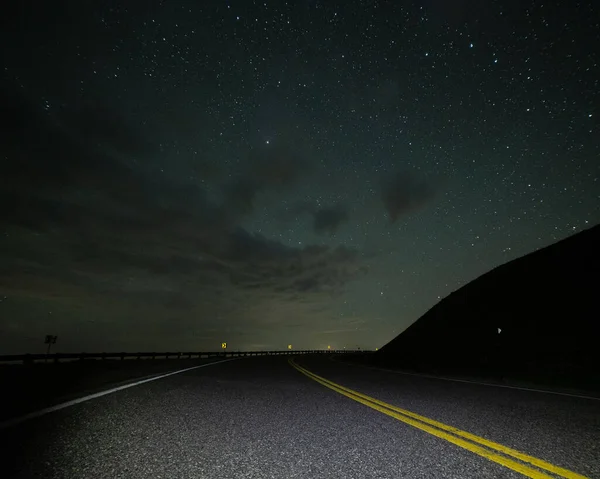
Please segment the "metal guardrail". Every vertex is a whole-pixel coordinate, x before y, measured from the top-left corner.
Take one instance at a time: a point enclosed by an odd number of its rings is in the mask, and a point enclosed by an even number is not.
[[[371,352],[364,350],[301,350],[263,351],[228,351],[206,352],[141,352],[129,353],[125,352],[107,353],[66,353],[7,355],[0,355],[0,363],[12,363],[21,362],[24,364],[32,364],[38,361],[50,361],[56,363],[67,360],[112,360],[116,359],[120,360],[133,359],[194,359],[218,357],[223,358],[257,356],[291,355],[314,354],[337,354],[360,353]]]

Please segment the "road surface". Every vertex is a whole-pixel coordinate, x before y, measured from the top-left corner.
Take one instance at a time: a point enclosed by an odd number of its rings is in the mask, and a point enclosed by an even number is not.
[[[600,478],[600,404],[598,400],[426,378],[354,366],[322,356],[300,356],[291,365],[286,357],[262,357],[233,360],[200,367],[121,389],[49,412],[39,409],[30,419],[5,421],[0,425],[0,478],[210,478],[537,478]]]

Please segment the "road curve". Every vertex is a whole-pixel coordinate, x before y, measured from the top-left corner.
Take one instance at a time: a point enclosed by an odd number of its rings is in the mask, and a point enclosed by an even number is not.
[[[600,401],[541,393],[446,381],[363,368],[317,356],[295,358],[296,367],[284,357],[246,358],[194,369],[99,396],[0,429],[1,478],[314,478],[495,478],[600,477]],[[523,457],[515,457],[510,451],[518,451]]]

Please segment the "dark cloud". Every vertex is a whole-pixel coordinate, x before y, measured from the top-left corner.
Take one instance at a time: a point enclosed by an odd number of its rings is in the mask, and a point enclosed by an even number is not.
[[[236,246],[230,250],[229,256],[223,255],[229,264],[232,281],[239,286],[255,288],[259,285],[266,290],[293,292],[317,292],[336,291],[343,287],[346,282],[365,273],[359,254],[356,250],[340,246],[333,248],[315,245],[302,248],[291,248],[274,241],[270,241],[257,235],[251,235],[241,229],[236,232]]]
[[[223,169],[220,165],[213,161],[203,158],[198,158],[192,157],[186,164],[190,171],[192,171],[196,177],[206,180],[215,180],[219,178],[223,175]]]
[[[235,218],[249,214],[253,212],[256,199],[262,193],[272,191],[282,191],[293,186],[311,171],[311,164],[289,145],[279,144],[275,145],[266,145],[253,149],[250,153],[247,160],[238,171],[234,173],[234,179],[224,185],[223,190],[225,199],[224,204],[225,213]]]
[[[241,177],[224,186],[224,193],[225,199],[224,208],[225,212],[236,216],[244,216],[253,212],[257,195],[265,185],[258,182],[252,178]]]
[[[321,208],[315,211],[314,216],[314,230],[318,233],[323,233],[334,234],[343,223],[348,220],[348,214],[345,208],[339,205],[331,208]]]
[[[4,210],[0,226],[6,233],[2,238],[0,286],[14,294],[76,301],[91,307],[102,297],[100,308],[112,304],[115,308],[150,307],[181,311],[212,307],[215,311],[234,306],[241,308],[264,301],[293,301],[295,293],[302,293],[298,300],[306,301],[306,294],[336,294],[348,282],[365,272],[357,251],[341,247],[310,246],[295,248],[249,232],[237,224],[237,219],[252,211],[256,196],[263,192],[284,190],[296,184],[310,169],[299,154],[284,146],[255,149],[235,179],[224,187],[221,204],[208,199],[203,188],[191,180],[186,183],[167,181],[153,170],[136,164],[133,157],[146,154],[151,146],[139,135],[106,109],[90,108],[75,112],[63,111],[58,118],[30,105],[22,98],[2,107],[2,123],[8,125],[11,136],[2,146],[2,176],[0,194]],[[316,232],[333,232],[346,217],[342,208],[314,210]]]
[[[252,178],[258,183],[266,187],[279,188],[286,187],[294,185],[297,181],[311,170],[312,164],[298,152],[293,150],[293,145],[282,144],[266,145],[256,148],[251,151],[245,172],[246,177]]]
[[[316,234],[328,234],[333,235],[349,218],[346,207],[340,204],[326,207],[320,207],[310,202],[304,201],[299,202],[288,208],[279,212],[278,218],[283,221],[291,221],[303,215],[308,215],[312,216],[313,222],[313,229]]]
[[[63,111],[61,115],[66,127],[68,127],[76,137],[85,138],[86,143],[92,144],[96,143],[109,148],[116,152],[125,154],[133,157],[147,155],[152,152],[152,147],[148,141],[126,121],[126,119],[115,111],[101,105],[87,104],[73,111]]]
[[[30,129],[36,129],[36,117],[33,106],[27,101],[21,90],[16,88],[6,81],[0,81],[0,135],[5,145],[26,140]]]
[[[382,199],[391,222],[395,222],[398,218],[421,208],[434,197],[435,193],[434,187],[425,180],[407,172],[399,172],[389,180],[384,180],[382,187]]]
[[[0,113],[1,156],[0,192],[11,200],[5,203],[4,213],[11,218],[17,216],[29,223],[37,221],[46,223],[64,216],[85,214],[84,203],[93,201],[91,194],[83,198],[82,191],[102,191],[102,195],[113,197],[120,201],[134,201],[143,202],[146,195],[136,180],[136,174],[131,167],[100,150],[93,140],[90,145],[87,135],[81,135],[71,129],[61,116],[55,116],[28,101],[19,88],[3,90]],[[103,137],[103,141],[108,141],[108,131]],[[77,201],[71,197],[74,193],[78,196]],[[69,118],[69,123],[76,124],[75,120]]]

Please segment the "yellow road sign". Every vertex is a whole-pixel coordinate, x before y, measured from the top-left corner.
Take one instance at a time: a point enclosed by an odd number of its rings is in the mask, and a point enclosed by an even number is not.
[[[292,349],[292,345],[290,343],[288,346],[288,350],[291,350]]]
[[[227,343],[226,342],[222,342],[221,344],[221,348],[224,349],[228,348],[227,347]]]
[[[327,349],[330,350],[331,348],[330,344],[329,346],[328,344]]]

